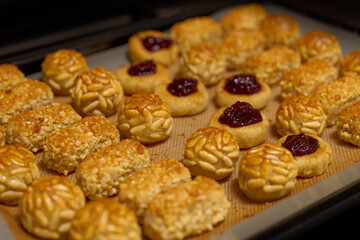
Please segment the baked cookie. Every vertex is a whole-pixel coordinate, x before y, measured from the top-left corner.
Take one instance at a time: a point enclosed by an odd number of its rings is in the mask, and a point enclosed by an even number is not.
[[[323,108],[320,102],[315,97],[311,96],[307,96],[303,94],[299,94],[291,97],[282,101],[278,108],[276,112],[275,123],[276,128],[277,132],[282,136],[293,134],[297,134],[301,133],[310,134],[321,136],[322,132],[323,132],[327,125],[327,117]]]
[[[346,107],[342,108],[338,115],[338,118],[336,124],[337,133],[340,139],[343,141],[353,144],[357,146],[360,146],[360,101],[358,101]]]
[[[214,180],[203,176],[197,176],[193,181],[180,184],[170,189],[166,189],[154,197],[145,213],[144,222],[144,234],[151,239],[156,240],[181,239],[210,230],[218,223],[223,221],[226,217],[229,211],[231,205],[227,198],[222,186]]]
[[[263,20],[261,24],[260,29],[265,36],[266,48],[269,48],[281,46],[287,46],[294,49],[296,48],[296,44],[300,36],[300,26],[297,20],[292,16],[288,14],[278,13],[280,14],[274,14],[266,16]]]
[[[247,28],[258,29],[260,28],[261,23],[267,15],[267,12],[263,5],[256,3],[247,3],[249,4],[244,4],[233,8],[222,17],[220,21],[222,27],[225,33],[226,33],[243,28]]]
[[[0,64],[0,91],[2,91],[10,87],[14,86],[18,83],[25,81],[25,77],[24,73],[15,65],[11,64],[4,63],[6,64]]]
[[[333,158],[333,154],[332,149],[328,143],[327,143],[319,137],[315,135],[300,133],[301,134],[290,135],[284,136],[278,140],[275,144],[279,146],[283,147],[289,150],[292,154],[295,159],[295,162],[298,167],[298,177],[311,177],[320,175],[325,172],[331,162]]]
[[[115,200],[111,198],[105,198],[88,202],[84,207],[77,211],[72,221],[71,228],[69,232],[69,239],[74,240],[108,239],[135,240],[141,240],[142,238],[141,229],[137,221],[135,214],[125,206],[119,203]]]
[[[225,74],[227,70],[226,63],[226,56],[218,46],[214,44],[202,43],[193,45],[187,50],[182,52],[180,59],[180,66],[179,77],[186,78],[197,79],[205,84],[205,86],[210,86],[216,84]]]
[[[226,177],[233,172],[237,161],[240,155],[239,147],[236,138],[228,131],[213,127],[207,127],[196,130],[187,140],[186,139],[183,163],[190,171],[192,176],[196,176],[200,175],[209,177],[216,180],[220,180]]]
[[[154,60],[147,60],[136,64],[123,66],[115,72],[117,77],[120,81],[123,87],[124,91],[126,95],[132,95],[132,94],[145,92],[149,93],[153,93],[156,87],[161,84],[170,81],[169,73],[167,69],[161,65],[156,63]]]
[[[74,108],[83,116],[109,116],[114,114],[118,109],[124,97],[124,92],[120,82],[113,73],[100,66],[95,69],[87,69],[78,74],[75,79],[75,84],[71,91],[71,97]]]
[[[150,157],[146,147],[136,140],[132,139],[125,139],[106,147],[88,156],[81,162],[76,170],[76,177],[78,185],[81,187],[87,197],[92,200],[112,196],[119,193],[119,184],[139,170],[150,165]]]
[[[8,205],[17,205],[19,199],[23,194],[28,186],[34,181],[40,178],[40,174],[38,166],[35,160],[35,155],[30,151],[23,147],[19,144],[11,144],[7,145],[0,146],[0,173],[1,177],[0,188],[0,203]]]
[[[320,101],[327,117],[327,125],[330,126],[335,124],[339,113],[341,109],[359,100],[360,100],[360,76],[345,76],[326,83],[324,83],[315,88],[312,95]]]
[[[217,85],[215,91],[215,98],[217,105],[221,107],[228,106],[232,105],[238,101],[243,102],[247,102],[251,104],[253,108],[258,109],[258,110],[264,108],[270,100],[271,90],[267,84],[262,81],[257,79],[255,75],[249,74],[237,74],[232,76],[223,78]]]
[[[87,62],[85,57],[81,53],[76,50],[72,49],[59,49],[54,52],[49,53],[41,64],[42,76],[42,80],[50,86],[53,91],[56,95],[70,95],[70,89],[74,86],[75,82],[75,78],[78,73],[88,68]]]
[[[120,135],[115,125],[103,116],[86,116],[76,123],[69,127],[57,131],[48,137],[45,142],[42,161],[49,169],[53,169],[59,173],[66,175],[76,169],[81,161],[91,154],[120,141]]]
[[[321,30],[313,30],[306,33],[300,37],[297,45],[297,49],[301,57],[303,62],[315,59],[319,59],[332,64],[339,69],[341,64],[342,58],[342,50],[339,42],[335,35],[325,31]]]
[[[36,152],[42,149],[45,144],[45,140],[53,133],[61,129],[71,126],[81,120],[81,116],[73,109],[71,105],[63,103],[53,103],[49,105],[39,109],[28,110],[17,115],[10,120],[7,129],[7,143],[18,143],[33,152]]]
[[[30,233],[38,237],[46,239],[66,239],[72,224],[72,220],[78,210],[85,206],[85,197],[79,186],[78,186],[63,176],[55,176],[49,175],[35,181],[28,187],[19,201],[19,213],[22,226]]]
[[[261,112],[253,108],[249,103],[236,101],[237,102],[230,106],[226,107],[221,107],[212,115],[210,120],[208,126],[223,129],[228,131],[236,137],[238,144],[240,148],[249,148],[260,144],[264,142],[267,138],[269,134],[269,122],[265,115]]]
[[[220,24],[212,18],[208,16],[201,16],[197,17],[192,17],[176,23],[170,27],[169,31],[170,37],[173,41],[175,41],[181,51],[187,49],[194,44],[202,43],[206,43],[217,44],[220,42],[222,34],[222,29]]]
[[[167,159],[165,160],[161,160],[153,163],[149,166],[140,170],[122,182],[119,187],[119,195],[117,196],[117,200],[127,206],[137,215],[139,223],[143,224],[143,218],[148,205],[156,195],[165,189],[172,187],[180,183],[191,181],[191,176],[189,170],[180,162],[174,159]]]
[[[340,75],[342,76],[351,75],[360,75],[360,49],[356,49],[345,56],[341,63]]]
[[[250,149],[243,155],[239,163],[238,182],[242,193],[250,199],[258,202],[273,201],[279,199],[289,194],[295,186],[297,178],[298,170],[295,160],[290,151],[284,147],[278,146],[272,143],[267,142]]]
[[[283,78],[280,82],[281,89],[281,93],[280,95],[282,99],[285,99],[292,96],[299,94],[310,95],[315,88],[321,84],[327,82],[331,81],[338,78],[338,69],[331,64],[327,62],[321,60],[315,59],[301,64],[299,67],[292,69],[285,73]]]
[[[171,113],[173,117],[194,115],[204,111],[208,107],[209,101],[209,95],[205,86],[202,82],[195,79],[175,78],[172,82],[160,84],[155,90],[155,94],[165,101],[169,106]]]
[[[241,29],[235,30],[223,36],[222,40],[220,45],[223,52],[225,53],[227,61],[227,70],[243,70],[246,58],[256,53],[263,51],[265,47],[265,38],[262,32],[256,29],[243,28]]]
[[[254,74],[257,78],[259,80],[263,81],[269,85],[272,86],[280,82],[283,77],[284,73],[294,68],[299,67],[301,63],[301,59],[298,53],[286,46],[282,46],[280,47],[275,47],[252,55],[247,58],[245,62],[244,72]]]
[[[162,141],[169,137],[173,129],[173,120],[170,109],[167,103],[158,96],[151,93],[137,93],[126,98],[119,112],[117,121],[120,132],[122,134],[127,138],[132,138],[137,140],[142,143],[149,144]]]
[[[135,63],[139,63],[151,59],[164,66],[167,67],[173,64],[178,58],[179,51],[178,47],[176,43],[172,41],[168,35],[162,32],[155,30],[145,30],[134,34],[129,38],[128,43],[128,54],[131,62]]]

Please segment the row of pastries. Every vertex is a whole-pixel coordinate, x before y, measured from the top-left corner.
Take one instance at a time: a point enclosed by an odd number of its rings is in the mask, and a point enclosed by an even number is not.
[[[167,34],[154,30],[145,30],[132,35],[128,41],[128,56],[131,63],[112,71],[100,66],[90,69],[83,54],[73,49],[60,49],[47,55],[42,63],[42,81],[28,79],[16,66],[9,64],[0,65],[0,136],[2,145],[0,149],[0,202],[7,205],[18,205],[21,224],[30,234],[47,239],[120,239],[142,239],[142,234],[151,239],[181,239],[210,230],[225,219],[230,210],[230,203],[219,181],[224,180],[238,168],[237,178],[239,190],[250,200],[258,202],[274,201],[288,195],[294,188],[298,177],[313,177],[324,173],[333,159],[332,148],[320,137],[326,127],[336,125],[339,139],[360,146],[359,116],[360,102],[359,51],[355,50],[343,58],[339,42],[334,35],[320,30],[314,30],[301,35],[301,28],[294,17],[284,14],[268,15],[261,4],[245,4],[230,10],[219,22],[207,16],[191,18],[174,24]],[[197,115],[205,111],[212,100],[209,93],[211,87],[215,88],[214,104],[218,107],[208,120],[208,125],[194,131],[184,144],[184,158],[153,161],[146,146],[167,140],[173,131],[175,118]],[[280,137],[276,143],[269,143],[270,121],[264,112],[275,86],[281,86],[280,103],[275,114],[274,125]],[[38,154],[44,166],[55,173],[41,178],[35,159]],[[57,96],[68,96],[70,104],[55,102]],[[177,63],[179,69],[173,80],[169,69]],[[67,179],[67,174],[75,174],[76,184]],[[115,125],[106,117],[117,115]]]

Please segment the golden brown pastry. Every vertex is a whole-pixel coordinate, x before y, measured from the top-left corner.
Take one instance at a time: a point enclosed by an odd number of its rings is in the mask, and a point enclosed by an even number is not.
[[[170,81],[169,73],[167,69],[161,65],[156,63],[154,60],[145,60],[145,61],[130,65],[127,65],[122,67],[116,71],[116,76],[120,81],[123,87],[124,91],[126,95],[132,95],[132,94],[145,92],[149,93],[153,93],[156,87],[161,84]]]
[[[6,141],[6,133],[3,127],[0,125],[0,146],[5,145]]]
[[[360,49],[356,49],[345,56],[341,63],[340,75],[342,76],[351,75],[360,75]]]
[[[11,64],[4,63],[6,64],[0,64],[0,91],[4,90],[17,84],[18,83],[25,81],[25,77],[24,73],[15,65]]]
[[[222,17],[220,22],[225,33],[227,33],[231,31],[243,28],[259,29],[262,21],[267,16],[267,12],[263,5],[256,3],[247,3],[249,4],[244,4],[233,8]]]
[[[0,146],[0,173],[1,177],[0,188],[0,202],[7,205],[17,205],[19,199],[24,193],[26,189],[33,181],[37,180],[40,176],[39,168],[35,160],[35,155],[30,151],[23,147],[19,144],[11,144]]]
[[[155,30],[150,29],[135,33],[129,38],[128,43],[128,53],[130,60],[134,63],[139,63],[151,59],[164,66],[167,67],[173,64],[178,58],[179,51],[178,47],[176,43],[172,41],[168,35],[162,32]]]
[[[290,151],[284,147],[278,146],[272,143],[267,142],[250,149],[243,155],[239,163],[238,181],[241,192],[251,200],[262,202],[276,200],[289,194],[293,189],[295,187],[298,170],[295,160]]]
[[[197,130],[185,141],[185,149],[183,163],[190,171],[192,176],[196,176],[200,175],[212,178],[216,180],[220,180],[226,177],[233,172],[237,161],[240,155],[239,146],[235,137],[228,131],[213,127],[206,127]]]
[[[34,181],[26,190],[24,194],[19,201],[19,213],[22,226],[30,233],[37,237],[48,239],[66,239],[70,230],[75,213],[85,205],[85,197],[79,186],[78,186],[63,176],[55,176],[49,175]]]
[[[246,59],[244,72],[254,74],[259,80],[263,81],[269,85],[272,86],[280,82],[283,77],[284,73],[294,68],[299,67],[301,63],[301,59],[298,53],[286,46],[282,46],[280,47],[276,47],[254,54]]]
[[[81,120],[81,116],[73,109],[71,105],[63,103],[53,103],[49,105],[39,109],[28,110],[17,115],[10,120],[7,129],[7,143],[19,143],[24,147],[34,152],[41,150],[45,144],[45,140],[53,133],[59,130],[70,126]]]
[[[172,82],[160,84],[155,90],[155,94],[159,96],[162,99],[168,104],[171,111],[171,115],[174,117],[195,115],[204,111],[208,107],[209,103],[209,95],[205,86],[202,82],[195,79],[175,78]]]
[[[146,147],[136,140],[132,139],[125,139],[121,141],[104,148],[88,156],[81,162],[76,170],[76,177],[78,184],[82,189],[87,197],[92,200],[112,196],[118,193],[120,183],[141,169],[148,166],[150,163],[150,157]]]
[[[310,134],[321,136],[322,132],[323,132],[327,125],[327,117],[323,108],[320,102],[315,97],[311,96],[307,96],[303,94],[299,94],[291,97],[282,101],[278,108],[276,112],[275,124],[277,132],[282,136],[293,134],[297,134],[301,133]]]
[[[149,166],[142,169],[120,183],[119,192],[117,198],[119,202],[124,204],[130,208],[137,216],[140,223],[143,223],[143,218],[148,205],[155,196],[165,189],[172,187],[180,183],[191,181],[191,176],[189,170],[180,162],[174,159],[167,159],[165,160],[161,160],[153,163]]]
[[[100,66],[95,69],[87,69],[78,74],[75,79],[75,84],[71,91],[71,97],[74,108],[83,116],[109,116],[115,113],[123,100],[124,94],[122,86],[120,82],[113,73]]]
[[[86,240],[105,239],[114,240],[118,239],[125,240],[142,240],[141,229],[137,221],[135,214],[125,206],[119,203],[115,200],[111,198],[104,198],[97,200],[88,202],[85,206],[77,211],[72,221],[71,228],[69,232],[69,240]]]
[[[338,115],[338,118],[336,124],[337,133],[340,139],[343,141],[353,144],[357,146],[360,146],[360,101],[358,101],[346,107],[342,108]]]
[[[282,46],[287,46],[291,48],[295,48],[298,40],[300,36],[300,26],[297,20],[291,15],[282,13],[277,13],[279,14],[274,14],[266,16],[262,22],[260,29],[263,33],[265,37],[266,47],[267,48]]]
[[[44,147],[43,157],[42,161],[49,169],[53,169],[59,173],[66,175],[76,169],[81,161],[91,154],[120,141],[120,135],[115,125],[103,116],[86,116],[72,126],[56,131],[46,139]]]
[[[360,100],[360,76],[345,76],[326,83],[324,83],[315,88],[312,95],[320,101],[327,117],[327,125],[330,126],[335,124],[339,113],[341,109],[359,100]]]
[[[261,112],[253,108],[249,103],[239,101],[228,107],[221,107],[212,115],[210,120],[208,126],[223,129],[228,131],[236,137],[238,144],[240,148],[248,148],[253,147],[262,143],[266,140],[269,134],[269,122],[266,116]]]
[[[262,32],[256,29],[243,28],[241,29],[235,30],[223,36],[221,43],[221,50],[225,53],[227,61],[227,70],[241,70],[244,68],[244,64],[247,57],[251,56],[253,54],[263,51],[265,47],[265,38]]]
[[[250,103],[255,109],[261,109],[266,106],[270,99],[271,93],[271,89],[267,84],[262,81],[257,79],[255,75],[249,74],[236,74],[229,77],[226,77],[220,80],[216,87],[215,98],[217,105],[221,107],[228,106],[232,105],[238,101]]]
[[[331,162],[333,158],[333,154],[332,149],[329,144],[316,135],[300,133],[301,134],[289,135],[284,136],[278,140],[275,144],[283,147],[289,150],[292,154],[295,159],[295,162],[298,167],[298,177],[311,177],[320,175],[325,172]]]
[[[325,31],[321,30],[311,30],[300,37],[299,42],[298,40],[297,48],[299,52],[303,62],[315,59],[319,59],[332,64],[339,69],[341,64],[342,58],[342,50],[339,42],[335,35]]]
[[[87,62],[85,57],[81,53],[76,50],[72,49],[59,49],[47,55],[41,64],[42,74],[42,80],[50,86],[53,91],[56,95],[70,95],[70,89],[74,86],[75,82],[75,78],[78,73],[88,68]]]
[[[321,84],[327,82],[331,81],[338,78],[338,69],[331,64],[327,62],[321,60],[315,59],[302,64],[298,67],[292,69],[285,73],[283,78],[280,82],[281,90],[281,98],[284,99],[299,94],[310,95],[315,88]]]
[[[179,47],[180,51],[187,49],[194,44],[203,43],[219,44],[222,34],[222,29],[220,24],[212,18],[208,16],[200,16],[198,17],[192,17],[176,23],[172,26],[171,26],[169,30],[170,38],[177,43],[178,47]]]
[[[36,80],[28,79],[24,81],[19,83],[12,87],[0,92],[0,123],[6,131],[6,126],[12,117],[20,113],[28,110],[41,108],[52,103],[54,95],[51,89],[48,85],[43,82]]]
[[[126,98],[119,112],[117,121],[120,132],[122,134],[127,138],[133,138],[144,144],[149,144],[162,141],[169,137],[173,129],[173,120],[170,109],[167,103],[158,96],[151,93],[138,93]]]
[[[180,77],[197,79],[205,84],[205,86],[210,86],[215,84],[225,75],[226,71],[226,56],[218,46],[214,44],[202,43],[200,44],[196,44],[192,46],[187,50],[182,52],[180,59],[180,72],[178,73]]]
[[[172,188],[164,190],[160,193],[149,203],[149,207],[146,211],[144,219],[144,234],[151,239],[156,240],[181,239],[207,231],[212,230],[215,225],[225,219],[229,211],[231,205],[226,196],[224,190],[221,185],[214,180],[203,176],[197,176],[193,181],[180,184]]]

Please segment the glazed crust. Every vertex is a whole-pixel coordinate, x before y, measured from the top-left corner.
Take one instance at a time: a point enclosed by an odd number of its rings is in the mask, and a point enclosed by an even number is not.
[[[0,64],[0,91],[7,89],[7,88],[15,86],[18,83],[25,81],[25,76],[23,72],[15,65],[11,64],[5,64],[7,63],[3,64]]]
[[[173,64],[177,60],[179,52],[178,46],[175,42],[168,48],[162,48],[156,51],[151,52],[146,49],[143,44],[142,40],[148,37],[157,37],[166,39],[170,39],[168,35],[162,32],[155,30],[145,30],[134,34],[129,38],[128,43],[128,54],[130,59],[132,63],[137,63],[142,62],[146,60],[152,59],[159,64],[163,65],[163,66],[167,67]]]
[[[75,85],[75,79],[76,75],[82,71],[87,69],[88,67],[86,59],[81,53],[73,49],[59,49],[54,52],[49,53],[41,64],[42,72],[42,80],[50,86],[53,91],[56,95],[70,95],[70,89]]]
[[[340,111],[336,125],[339,138],[343,141],[348,142],[357,146],[360,146],[360,102],[358,101],[346,107],[345,107]]]
[[[227,198],[221,185],[212,179],[202,176],[198,176],[193,181],[180,184],[172,188],[164,190],[160,193],[149,203],[149,207],[146,211],[144,221],[144,233],[151,239],[161,240],[174,239],[183,239],[189,236],[201,233],[208,230],[212,230],[214,225],[224,220],[227,215],[230,208],[230,203]]]
[[[218,120],[219,118],[227,107],[226,106],[220,108],[212,115],[208,125],[210,127],[215,127],[221,129],[227,130],[236,137],[238,144],[240,148],[250,148],[258,145],[266,141],[269,135],[269,122],[265,115],[261,112],[262,121],[251,125],[235,128],[233,128],[225,124],[220,123]]]
[[[168,83],[164,83],[158,86],[155,90],[155,94],[159,96],[162,99],[168,104],[171,111],[171,115],[174,117],[195,115],[204,111],[208,107],[209,103],[209,95],[205,86],[201,81],[197,81],[197,92],[191,94],[186,96],[181,96],[181,97],[173,95],[167,90]]]
[[[294,157],[296,165],[298,166],[298,177],[306,177],[306,178],[320,175],[324,173],[328,167],[328,165],[332,162],[333,156],[332,149],[329,144],[316,135],[306,134],[307,135],[314,138],[318,141],[319,147],[314,153],[307,155],[296,157]],[[285,141],[288,135],[279,139],[275,144],[281,146]]]
[[[268,84],[260,80],[257,80],[261,87],[260,91],[252,94],[236,94],[230,93],[224,89],[226,82],[227,77],[221,79],[219,83],[217,85],[215,91],[216,91],[215,100],[218,106],[220,107],[229,106],[237,102],[238,101],[243,102],[247,102],[251,104],[253,108],[257,109],[261,109],[265,107],[269,101],[271,96],[271,89]]]
[[[115,143],[96,152],[88,156],[81,162],[76,170],[76,178],[79,185],[82,189],[87,197],[92,200],[112,196],[118,194],[120,183],[141,169],[148,166],[150,163],[150,157],[146,147],[136,140],[132,139],[125,139],[117,143]]]
[[[116,71],[116,76],[120,81],[124,89],[125,95],[132,95],[132,94],[145,92],[148,93],[154,93],[155,88],[162,83],[169,82],[170,78],[168,70],[160,64],[156,64],[156,73],[152,74],[140,76],[133,76],[128,74],[128,70],[132,65],[127,65],[122,67]]]
[[[283,77],[284,73],[294,68],[299,67],[301,63],[301,59],[298,53],[286,46],[282,46],[280,47],[275,47],[261,52],[248,57],[245,63],[245,72],[253,74],[258,78],[256,79],[263,81],[271,86],[276,84],[280,82]]]
[[[299,94],[310,95],[315,88],[321,84],[327,82],[331,81],[338,78],[338,69],[331,64],[327,62],[321,60],[315,59],[301,64],[299,68],[294,68],[285,73],[283,80],[280,81],[281,91],[281,98],[284,99]]]
[[[360,100],[360,76],[345,76],[329,82],[322,84],[315,88],[313,92],[313,96],[319,100],[327,116],[327,125],[330,126],[335,124],[339,113],[341,109],[359,100]]]
[[[295,187],[298,170],[295,160],[290,151],[280,146],[274,145],[276,144],[266,142],[256,147],[249,149],[242,157],[239,163],[238,183],[243,194],[252,200],[261,202],[277,200],[289,194],[293,189]]]
[[[341,76],[352,75],[360,75],[360,49],[356,49],[345,56],[346,57],[342,60],[340,74]]]

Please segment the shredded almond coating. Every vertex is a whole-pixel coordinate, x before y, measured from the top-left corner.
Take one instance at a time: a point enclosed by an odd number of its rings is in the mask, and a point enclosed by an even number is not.
[[[115,200],[111,198],[104,198],[88,202],[84,207],[77,211],[72,221],[72,225],[69,234],[69,240],[93,240],[97,239],[118,240],[142,240],[141,229],[134,213],[125,206],[119,203]]]
[[[7,63],[3,64],[0,64],[0,91],[7,89],[7,88],[15,86],[18,83],[25,81],[25,76],[23,72],[15,65],[11,64],[5,64]]]
[[[337,129],[337,132],[340,139],[346,142],[348,142],[357,146],[360,146],[360,101],[358,101],[346,107],[345,107],[340,111],[336,125]]]
[[[360,75],[360,48],[349,53],[342,61],[341,66],[340,75],[344,76],[349,75]]]
[[[5,145],[6,141],[6,133],[3,127],[0,125],[0,146]]]
[[[57,176],[49,175],[34,181],[26,190],[24,194],[19,201],[19,213],[22,226],[30,233],[37,237],[48,239],[66,239],[76,212],[85,205],[85,197],[79,186],[78,186],[63,176]]]
[[[240,190],[250,199],[257,201],[271,201],[276,200],[285,196],[291,192],[295,185],[298,172],[298,168],[293,157],[291,152],[285,148],[268,142],[262,144],[247,151],[242,157],[240,161],[238,179]]]
[[[44,147],[43,158],[42,160],[47,167],[65,175],[73,171],[78,167],[79,163],[89,155],[106,147],[120,141],[120,135],[115,125],[106,118],[102,116],[86,116],[78,122],[71,126],[55,132],[49,137],[46,140]]]
[[[150,157],[146,147],[136,140],[132,139],[125,139],[117,143],[113,144],[105,148],[86,157],[79,165],[76,171],[76,176],[79,185],[83,190],[87,197],[92,200],[115,195],[119,193],[119,184],[127,178],[131,176],[136,172],[145,167],[149,166],[150,162]]]
[[[11,144],[7,145],[0,146],[0,202],[9,205],[17,205],[19,199],[23,194],[26,189],[32,182],[40,177],[39,169],[35,161],[35,155],[30,151],[26,149],[19,144]]]
[[[144,222],[144,234],[152,239],[157,240],[180,239],[207,231],[212,230],[214,225],[224,220],[229,212],[230,204],[221,185],[214,180],[203,176],[197,176],[193,181],[182,183],[172,188],[166,189],[154,197],[145,213]]]

